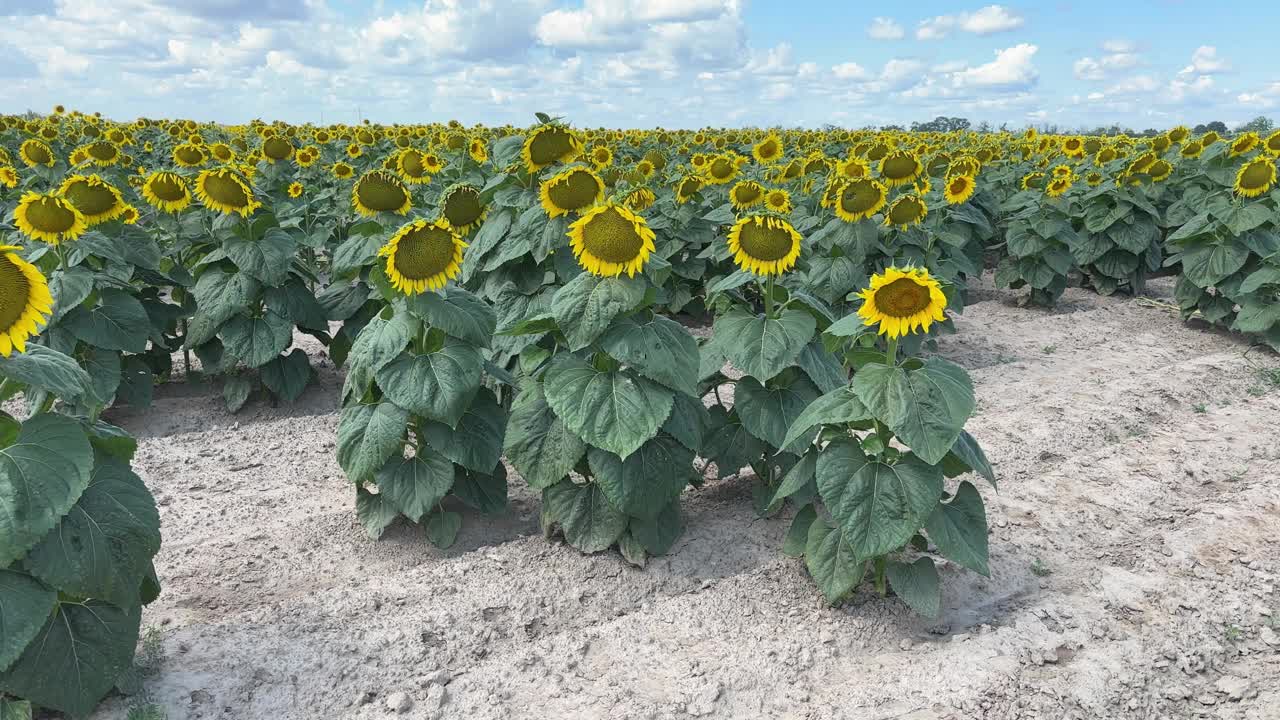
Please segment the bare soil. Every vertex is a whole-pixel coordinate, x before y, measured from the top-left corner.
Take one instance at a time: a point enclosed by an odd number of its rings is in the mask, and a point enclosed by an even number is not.
[[[159,389],[155,407],[140,413],[120,408],[110,417],[141,438],[135,465],[160,502],[165,542],[156,563],[165,592],[143,615],[162,655],[145,679],[146,697],[110,698],[93,717],[114,720],[148,699],[176,719],[572,718],[995,719],[1032,718],[1280,718],[1280,401],[1280,389],[1263,371],[1280,369],[1280,360],[1234,336],[1180,321],[1170,310],[1072,289],[1052,312],[1017,306],[1014,295],[983,284],[939,351],[971,370],[979,408],[969,427],[996,466],[1001,490],[983,489],[992,530],[991,579],[943,564],[944,612],[935,622],[916,617],[899,600],[862,593],[841,608],[827,608],[799,562],[779,552],[791,515],[761,521],[751,512],[750,478],[729,478],[684,495],[687,531],[670,555],[635,570],[613,552],[589,557],[540,535],[537,497],[513,473],[510,510],[497,518],[467,513],[457,545],[445,553],[430,548],[420,527],[396,525],[377,543],[368,539],[354,517],[354,490],[334,461],[340,375],[312,339],[299,336],[322,376],[297,404],[273,408],[256,401],[237,414],[226,413],[218,387],[174,383]],[[1167,298],[1167,280],[1150,291]]]

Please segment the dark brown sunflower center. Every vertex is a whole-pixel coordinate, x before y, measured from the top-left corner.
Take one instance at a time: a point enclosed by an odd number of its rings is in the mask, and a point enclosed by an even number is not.
[[[760,146],[759,150],[760,156],[767,159],[778,155],[778,144],[773,140],[767,140]]]
[[[37,230],[48,233],[59,233],[71,230],[75,224],[75,214],[67,205],[55,198],[40,198],[29,205],[26,210],[25,216],[28,223]]]
[[[783,259],[794,249],[795,239],[786,228],[766,220],[759,222],[753,220],[744,224],[739,234],[739,246],[746,255],[758,261],[771,262]]]
[[[888,283],[875,291],[874,300],[876,309],[888,316],[896,318],[906,318],[916,315],[929,307],[931,298],[929,288],[909,277],[903,277]]]
[[[841,208],[847,212],[854,214],[859,214],[867,212],[877,205],[882,197],[881,190],[869,182],[856,182],[848,184],[842,193],[840,199]]]
[[[1192,142],[1185,145],[1180,153],[1185,157],[1194,157],[1202,151],[1202,145],[1197,142]]]
[[[97,160],[106,162],[115,160],[118,156],[118,150],[114,144],[102,141],[93,143],[89,146],[87,151],[90,156]]]
[[[385,212],[394,212],[403,207],[408,198],[407,190],[392,176],[380,171],[366,176],[359,181],[356,188],[356,195],[360,203],[366,208],[374,211]]]
[[[562,128],[554,127],[538,131],[531,140],[529,148],[532,161],[538,165],[546,165],[559,160],[573,151],[572,137],[569,132]]]
[[[409,177],[418,178],[423,177],[426,173],[426,169],[422,161],[422,157],[421,153],[412,151],[403,153],[400,158],[400,168],[403,173]]]
[[[885,159],[882,168],[882,175],[892,180],[903,180],[913,177],[918,171],[918,161],[910,155],[905,153],[897,153]]]
[[[640,254],[643,247],[643,240],[632,221],[621,214],[617,209],[611,207],[589,219],[583,228],[582,238],[585,251],[603,261],[616,264],[623,264],[635,260]]]
[[[1247,164],[1240,178],[1240,185],[1243,189],[1254,190],[1266,188],[1272,182],[1274,175],[1274,169],[1268,161],[1260,160]]]
[[[238,209],[248,206],[251,200],[247,189],[244,184],[232,175],[219,173],[205,176],[202,185],[205,194],[214,201],[223,205]]]
[[[201,164],[204,160],[204,153],[197,146],[189,145],[184,145],[175,149],[175,158],[181,162],[191,165],[196,165]]]
[[[182,201],[187,195],[186,187],[178,176],[166,173],[154,177],[148,184],[151,193],[162,201],[169,202]]]
[[[51,154],[49,148],[42,143],[32,143],[23,147],[24,154],[29,161],[36,164],[43,164],[48,163],[51,159]]]
[[[280,160],[285,159],[291,156],[294,150],[293,144],[283,138],[273,137],[263,142],[262,151],[265,156],[274,160]]]
[[[762,188],[754,184],[745,184],[734,187],[733,193],[735,202],[741,205],[745,205],[757,202],[760,198],[762,193]]]
[[[677,193],[683,198],[687,198],[690,197],[701,189],[701,182],[693,178],[687,178],[681,182]]]
[[[467,226],[479,220],[483,212],[483,208],[480,202],[479,193],[472,187],[461,187],[452,192],[445,201],[443,213],[450,224],[456,227],[462,227]]]
[[[103,184],[95,184],[85,180],[70,183],[63,192],[64,197],[84,215],[89,218],[109,213],[115,209],[119,201],[117,194],[110,187]]]
[[[949,190],[952,195],[961,195],[967,190],[969,181],[966,176],[959,176],[950,181],[949,186]]]
[[[445,229],[434,226],[426,226],[411,231],[401,238],[397,244],[393,258],[395,269],[404,277],[414,280],[424,280],[435,276],[445,271],[453,260],[455,248],[452,233]]]
[[[1044,181],[1044,177],[1043,173],[1034,173],[1024,178],[1024,185],[1028,188],[1039,188],[1043,187]]]
[[[735,168],[732,162],[725,158],[717,158],[710,163],[709,172],[711,176],[717,179],[725,179],[731,176]]]
[[[30,283],[19,267],[12,261],[7,254],[0,254],[0,334],[8,331],[21,317],[25,309],[30,296]]]
[[[904,225],[918,220],[922,214],[923,208],[919,200],[908,197],[895,202],[889,212],[889,218],[892,223],[898,225]]]
[[[551,184],[548,189],[548,195],[552,203],[558,208],[565,210],[579,210],[593,203],[601,190],[600,182],[588,172],[576,170],[564,178]]]

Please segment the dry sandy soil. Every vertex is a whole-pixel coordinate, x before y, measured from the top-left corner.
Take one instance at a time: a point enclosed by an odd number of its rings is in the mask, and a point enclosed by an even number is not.
[[[320,382],[293,406],[249,405],[236,416],[225,412],[218,388],[171,384],[148,412],[116,411],[111,417],[141,438],[135,465],[160,502],[165,542],[156,563],[165,591],[143,616],[163,654],[145,682],[148,697],[174,719],[603,718],[969,719],[974,718],[1280,718],[1280,440],[1280,390],[1261,373],[1280,361],[1235,337],[1182,322],[1170,311],[1071,289],[1053,312],[1018,307],[1012,294],[980,287],[940,352],[971,370],[979,407],[969,426],[997,467],[1001,492],[985,491],[992,530],[992,579],[943,565],[944,613],[936,622],[918,618],[899,601],[863,593],[841,608],[826,608],[799,563],[778,551],[790,516],[760,521],[751,511],[749,478],[730,478],[684,495],[688,530],[670,555],[635,570],[613,553],[587,556],[539,534],[537,497],[513,474],[510,511],[498,519],[467,515],[457,546],[444,553],[429,547],[420,528],[400,524],[372,542],[355,521],[353,490],[333,459],[340,375],[323,359]],[[139,697],[105,701],[93,718],[123,718]],[[1167,281],[1151,291],[1168,296]],[[307,339],[313,359],[323,351]]]

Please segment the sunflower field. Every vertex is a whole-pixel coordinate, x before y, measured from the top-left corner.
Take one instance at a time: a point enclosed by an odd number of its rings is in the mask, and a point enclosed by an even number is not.
[[[942,588],[933,555],[986,576],[989,533],[978,478],[995,487],[996,475],[966,423],[974,410],[974,388],[965,370],[931,352],[965,306],[967,283],[990,269],[998,286],[1024,290],[1027,303],[1050,307],[1069,285],[1138,296],[1154,274],[1174,274],[1178,310],[1280,350],[1280,135],[1194,136],[1183,126],[1154,137],[776,129],[631,130],[581,129],[541,113],[530,128],[446,124],[298,126],[274,121],[227,127],[181,119],[116,122],[59,108],[47,116],[0,117],[0,540],[0,717],[27,718],[39,707],[81,716],[128,676],[144,606],[161,592],[152,559],[162,549],[156,502],[130,464],[136,442],[104,418],[115,404],[146,408],[157,384],[197,377],[215,381],[232,413],[254,399],[293,402],[317,376],[296,334],[312,335],[345,373],[335,455],[353,488],[355,516],[374,540],[399,517],[420,525],[428,543],[448,548],[462,525],[505,510],[512,479],[540,492],[543,531],[586,554],[613,550],[637,567],[669,551],[685,529],[680,496],[710,479],[737,476],[752,484],[756,514],[792,517],[782,552],[801,559],[825,600],[838,604],[864,583],[929,617],[938,613]]]

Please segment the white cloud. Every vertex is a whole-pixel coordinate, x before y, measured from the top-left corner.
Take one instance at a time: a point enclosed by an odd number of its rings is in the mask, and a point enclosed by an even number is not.
[[[558,9],[547,13],[537,20],[535,34],[541,43],[550,47],[583,49],[633,47],[640,45],[639,35],[650,26],[668,23],[688,23],[715,19],[737,8],[729,0],[587,0],[581,9]]]
[[[1079,79],[1093,81],[1101,81],[1121,71],[1130,69],[1140,64],[1141,60],[1140,56],[1132,51],[1132,46],[1114,41],[1103,43],[1103,49],[1109,52],[1098,58],[1084,57],[1074,63],[1073,70],[1075,77]]]
[[[871,74],[862,66],[853,62],[847,62],[832,67],[832,73],[837,79],[846,80],[867,80],[871,79]]]
[[[1276,107],[1280,102],[1280,82],[1276,82],[1256,92],[1247,92],[1238,94],[1236,100],[1242,105],[1266,109]]]
[[[915,32],[915,37],[919,40],[941,40],[948,36],[953,29],[957,29],[979,35],[986,35],[1013,30],[1022,27],[1025,21],[1020,15],[1000,5],[989,5],[971,13],[961,13],[957,15],[942,15],[921,21]]]
[[[1212,46],[1200,46],[1193,53],[1190,65],[1181,70],[1180,74],[1186,75],[1190,74],[1203,75],[1217,74],[1230,70],[1230,64],[1224,59],[1218,57],[1216,48]]]
[[[1022,43],[1015,46],[997,51],[996,59],[989,63],[952,74],[953,83],[958,87],[1029,87],[1038,80],[1038,74],[1031,61],[1038,50],[1038,45]]]
[[[921,40],[940,40],[946,37],[955,26],[955,18],[952,16],[938,16],[920,22],[915,32],[916,39]]]
[[[885,17],[875,17],[867,30],[867,35],[873,39],[880,40],[896,40],[901,39],[905,36],[905,31],[903,27],[893,19]]]

